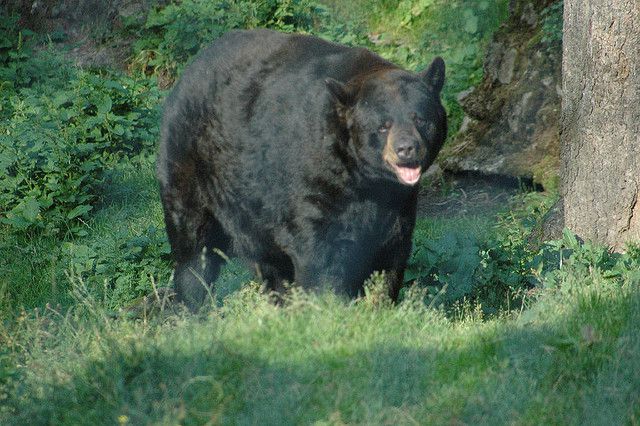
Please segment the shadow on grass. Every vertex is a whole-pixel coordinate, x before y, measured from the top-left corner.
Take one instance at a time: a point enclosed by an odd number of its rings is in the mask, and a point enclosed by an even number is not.
[[[610,335],[585,332],[583,313],[574,308],[552,320],[475,322],[429,326],[429,320],[420,326],[408,324],[405,332],[389,320],[390,334],[359,339],[359,328],[367,325],[345,322],[343,330],[320,326],[297,336],[277,334],[287,330],[314,326],[306,320],[291,319],[291,328],[262,328],[262,324],[242,324],[238,327],[253,327],[250,332],[226,332],[232,317],[218,317],[202,322],[191,320],[163,334],[161,330],[151,340],[124,333],[102,339],[100,356],[85,356],[74,367],[55,371],[44,380],[26,376],[9,400],[12,414],[5,419],[12,424],[178,424],[337,424],[346,423],[383,424],[541,424],[578,424],[609,421],[617,425],[638,417],[637,401],[640,396],[640,346],[638,292],[632,302],[619,299],[614,302],[630,307],[622,323]],[[316,314],[319,323],[323,315],[341,315],[328,312]]]

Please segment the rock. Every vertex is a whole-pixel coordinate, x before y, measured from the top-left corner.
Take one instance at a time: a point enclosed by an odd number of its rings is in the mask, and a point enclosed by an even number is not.
[[[518,52],[515,48],[511,48],[506,51],[502,58],[499,69],[497,74],[497,78],[499,82],[503,84],[507,84],[511,83],[513,77],[515,64],[516,62]]]
[[[498,78],[500,66],[505,49],[503,44],[500,42],[491,42],[489,45],[484,64],[485,79],[489,79],[490,81],[495,82]]]
[[[428,168],[426,172],[422,176],[425,177],[429,179],[430,180],[438,179],[442,177],[443,173],[443,171],[438,164],[433,164],[432,166]]]
[[[530,26],[530,27],[535,28],[538,22],[538,15],[532,3],[525,3],[520,19],[523,23],[524,22]]]
[[[472,85],[471,87],[457,94],[456,98],[459,103],[462,103],[475,89],[474,85],[473,87]]]
[[[440,166],[446,171],[453,172],[477,171],[483,173],[532,178],[547,188],[557,186],[559,165],[559,129],[560,97],[558,89],[561,85],[561,45],[546,45],[541,41],[542,21],[539,13],[552,2],[547,0],[532,1],[512,0],[510,7],[510,19],[496,32],[485,57],[484,78],[481,84],[469,93],[463,92],[458,96],[461,105],[466,114],[459,132],[441,154]]]
[[[459,133],[463,133],[469,130],[469,129],[471,125],[475,120],[470,117],[467,115],[465,115],[458,131]]]

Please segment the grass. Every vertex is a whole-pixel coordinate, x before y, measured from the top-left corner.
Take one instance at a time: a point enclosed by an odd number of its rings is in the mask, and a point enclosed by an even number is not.
[[[596,247],[572,248],[561,269],[552,269],[528,296],[522,308],[487,316],[478,302],[462,301],[442,310],[427,302],[420,291],[409,292],[400,306],[391,306],[371,296],[352,303],[327,294],[317,296],[294,291],[283,306],[275,306],[253,285],[240,285],[249,279],[239,268],[229,267],[218,306],[198,316],[167,309],[159,314],[140,312],[134,317],[113,314],[113,292],[95,290],[87,273],[53,279],[61,264],[42,262],[42,252],[64,260],[62,248],[51,240],[36,240],[22,246],[32,251],[30,256],[15,256],[33,277],[41,286],[24,289],[21,297],[34,305],[5,318],[0,328],[0,424],[324,424],[445,424],[574,424],[633,423],[640,420],[640,363],[636,355],[640,352],[640,274],[635,254],[620,271],[613,265],[615,259]],[[156,194],[152,158],[141,157],[114,169],[102,195],[102,205],[87,225],[91,235],[73,243],[97,249],[96,258],[104,258],[153,224],[161,227],[162,218]],[[493,220],[481,217],[421,220],[418,225],[420,238],[436,240],[451,232],[466,233],[486,242],[496,233]],[[141,279],[149,292],[152,282]]]
[[[640,276],[636,259],[620,272],[601,259],[605,252],[589,246],[566,259],[562,269],[550,271],[520,309],[486,316],[480,304],[464,301],[444,310],[426,305],[421,291],[409,292],[400,306],[392,306],[371,296],[351,303],[329,294],[292,293],[283,306],[275,306],[252,284],[239,286],[249,278],[231,267],[227,277],[240,278],[216,307],[198,316],[167,309],[160,314],[114,315],[109,305],[81,276],[68,276],[56,291],[72,299],[63,307],[53,307],[58,298],[40,295],[41,308],[21,310],[0,324],[0,424],[33,424],[409,424],[622,424],[640,421],[640,331]],[[100,258],[152,224],[162,223],[150,158],[143,158],[117,168],[103,195],[103,205],[88,225],[92,232],[82,243],[94,247],[101,242]],[[488,218],[421,220],[418,228],[425,238],[439,239],[448,232],[467,232],[484,241],[496,231]],[[54,267],[40,271],[44,283]],[[38,249],[57,253],[53,245]]]
[[[228,297],[223,305],[198,318],[182,313],[170,313],[149,319],[109,319],[94,301],[84,298],[66,313],[52,311],[24,313],[1,334],[19,354],[19,362],[6,382],[12,388],[0,418],[5,424],[207,424],[386,424],[508,424],[618,424],[639,421],[640,363],[635,355],[640,349],[640,295],[637,281],[613,282],[596,273],[542,294],[529,310],[487,319],[473,306],[462,306],[453,317],[424,306],[415,294],[399,306],[372,305],[365,300],[350,304],[331,295],[292,294],[283,307],[276,307],[252,285]]]

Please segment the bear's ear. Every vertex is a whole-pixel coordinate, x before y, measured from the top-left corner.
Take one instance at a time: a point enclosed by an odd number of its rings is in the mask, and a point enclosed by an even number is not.
[[[436,57],[432,62],[429,67],[420,73],[419,74],[420,78],[437,94],[439,94],[443,86],[445,77],[445,63],[441,57]]]
[[[350,90],[342,83],[334,79],[330,78],[326,78],[325,83],[329,91],[334,99],[344,106],[351,106],[353,103],[354,97]]]

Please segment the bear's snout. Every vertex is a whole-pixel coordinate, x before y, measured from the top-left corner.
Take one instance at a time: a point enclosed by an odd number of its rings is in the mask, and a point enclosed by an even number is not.
[[[398,141],[395,141],[394,148],[398,158],[399,162],[404,163],[414,163],[418,160],[417,156],[418,150],[418,142],[414,140],[410,139],[402,139]]]

